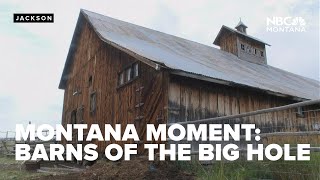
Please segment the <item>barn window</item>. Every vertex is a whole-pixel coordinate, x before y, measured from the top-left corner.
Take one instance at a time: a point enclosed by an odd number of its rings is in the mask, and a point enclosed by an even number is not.
[[[118,74],[118,86],[121,86],[132,81],[133,80],[137,77],[139,76],[139,64],[137,63],[133,63],[128,66],[122,71]]]
[[[73,124],[76,124],[77,122],[77,110],[73,110],[71,113],[71,122],[69,123]]]
[[[302,107],[298,107],[297,110],[297,117],[299,117],[304,118],[305,114],[304,116],[304,111]]]
[[[256,56],[257,52],[257,49],[254,49],[254,53]]]
[[[118,76],[118,85],[123,85],[124,83],[124,72],[121,72]]]
[[[84,106],[83,105],[81,106],[77,109],[77,123],[83,123],[84,121],[83,117],[84,111]]]
[[[132,67],[129,67],[126,71],[126,80],[127,82],[131,80],[133,76],[132,71]]]
[[[241,49],[244,50],[245,50],[245,48],[244,44],[241,44]]]
[[[88,86],[91,87],[92,85],[93,79],[91,75],[88,80]]]
[[[135,63],[133,66],[133,75],[134,77],[138,77],[139,75],[139,67],[138,63]]]
[[[94,115],[96,111],[96,92],[94,92],[90,94],[90,115]]]
[[[260,52],[261,57],[264,57],[264,53],[265,52],[261,51]]]

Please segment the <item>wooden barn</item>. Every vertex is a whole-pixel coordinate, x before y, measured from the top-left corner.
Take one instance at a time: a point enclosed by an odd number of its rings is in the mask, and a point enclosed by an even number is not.
[[[77,123],[98,124],[103,128],[105,124],[135,124],[141,139],[144,137],[147,123],[168,123],[231,115],[284,105],[302,101],[320,99],[320,86],[318,81],[303,77],[268,65],[267,60],[266,43],[246,33],[247,26],[240,22],[235,29],[223,26],[212,44],[219,45],[220,49],[129,23],[118,20],[86,10],[81,10],[79,16],[70,47],[61,79],[59,88],[64,90],[64,100],[62,120],[62,124],[72,124]],[[320,113],[318,112],[313,120],[308,120],[309,115],[293,117],[282,117],[270,115],[258,121],[260,127],[266,127],[281,124],[279,131],[295,131],[316,130],[314,124],[320,124]],[[100,152],[104,152],[104,148],[109,142],[93,142],[98,144]],[[286,129],[288,123],[300,123],[297,129]]]

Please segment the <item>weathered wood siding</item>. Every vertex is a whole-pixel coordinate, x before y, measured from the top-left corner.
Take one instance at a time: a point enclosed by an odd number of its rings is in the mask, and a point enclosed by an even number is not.
[[[259,64],[267,64],[267,62],[266,49],[264,44],[242,37],[238,36],[240,37],[237,37],[237,49],[238,47],[237,53],[239,58],[244,60]],[[244,50],[241,49],[241,44],[244,44],[247,48],[247,46],[251,47],[252,52],[250,54],[246,49]],[[260,51],[263,51],[264,56],[262,57],[261,58]],[[255,49],[257,50],[257,54],[256,55],[254,51]]]
[[[235,33],[227,32],[223,32],[225,33],[221,35],[220,42],[220,49],[222,50],[233,54],[240,58],[240,59],[259,64],[267,64],[267,62],[265,44],[256,41],[239,35]],[[245,45],[245,50],[241,50],[241,44]],[[263,51],[264,55],[262,58],[260,55],[260,51]],[[248,49],[251,49],[251,53],[247,51],[247,47],[251,47]],[[255,49],[256,51],[258,53],[255,53]]]
[[[77,123],[96,124],[100,125],[102,132],[104,132],[104,124],[122,124],[124,128],[126,124],[135,124],[141,139],[144,139],[145,123],[156,123],[166,122],[166,116],[164,116],[165,98],[167,86],[167,76],[165,71],[158,71],[138,61],[129,55],[101,41],[89,24],[85,23],[79,37],[77,49],[75,53],[73,64],[68,79],[65,91],[62,124],[71,123],[71,112],[75,110],[83,109],[83,115],[77,115]],[[139,77],[130,82],[122,87],[118,87],[118,73],[126,67],[135,62],[139,62]],[[96,92],[96,110],[95,115],[91,115],[89,111],[90,95],[92,92]],[[111,142],[97,142],[92,142],[98,144],[98,152],[104,152],[105,146]],[[92,86],[89,85],[89,77],[92,76]],[[76,95],[72,95],[76,91],[81,91]],[[82,122],[80,116],[84,116]],[[122,145],[123,142],[116,142]]]
[[[169,84],[168,123],[171,123],[185,121],[192,121],[205,118],[211,118],[221,116],[225,116],[248,112],[274,107],[281,106],[294,103],[295,101],[275,96],[245,88],[221,85],[183,77],[172,75]],[[320,120],[320,111],[313,112],[315,111],[306,112],[304,118],[297,117],[296,113],[297,109],[290,109],[284,111],[269,113],[248,117],[241,119],[241,123],[256,123],[261,129],[263,133],[272,132],[295,131],[315,131],[319,130]],[[319,109],[319,107],[313,106],[311,107],[307,107],[303,110]]]
[[[229,52],[237,56],[238,56],[237,40],[237,36],[233,33],[228,33],[230,34],[227,34],[221,37],[220,44],[220,48],[221,50]]]

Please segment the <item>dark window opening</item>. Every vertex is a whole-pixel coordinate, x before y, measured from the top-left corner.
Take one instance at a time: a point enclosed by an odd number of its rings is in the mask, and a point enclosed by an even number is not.
[[[69,123],[73,124],[76,124],[77,122],[77,111],[75,110],[74,109],[71,113],[71,122]]]
[[[245,50],[245,48],[244,44],[241,44],[241,49],[244,50]]]
[[[89,87],[93,86],[92,85],[93,80],[92,76],[90,76],[88,82]]]
[[[254,54],[257,54],[257,49],[254,49]]]
[[[90,94],[90,115],[94,115],[96,111],[96,92],[94,92]]]
[[[264,53],[265,52],[261,51],[260,52],[261,57],[264,57]]]
[[[82,106],[78,108],[77,113],[77,122],[80,123],[84,123],[83,114],[84,116],[84,107],[82,104]]]

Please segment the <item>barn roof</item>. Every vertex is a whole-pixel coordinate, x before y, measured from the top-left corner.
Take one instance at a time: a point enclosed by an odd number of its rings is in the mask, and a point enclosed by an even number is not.
[[[169,69],[172,73],[208,81],[221,83],[236,86],[242,86],[262,90],[269,93],[281,96],[294,98],[298,100],[311,99],[320,99],[320,82],[307,78],[267,65],[261,65],[242,60],[234,55],[212,47],[157,31],[115,19],[85,10],[81,10],[69,51],[59,87],[64,89],[67,81],[69,69],[72,63],[74,53],[78,35],[84,20],[87,20],[101,39],[101,40],[134,56],[146,63]]]

